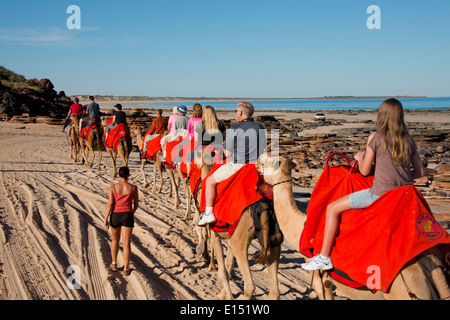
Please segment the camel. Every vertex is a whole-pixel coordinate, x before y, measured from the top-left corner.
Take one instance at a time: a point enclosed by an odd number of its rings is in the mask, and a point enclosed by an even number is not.
[[[218,277],[221,282],[223,287],[222,291],[218,294],[217,299],[222,300],[232,300],[233,298],[229,281],[235,258],[244,280],[244,299],[250,300],[255,290],[255,287],[251,273],[248,257],[248,249],[251,243],[254,239],[256,233],[250,207],[243,214],[231,238],[229,236],[228,232],[217,232],[210,230],[210,226],[206,226],[207,233],[210,237],[210,241],[213,253],[217,257],[218,273]],[[266,267],[268,274],[268,278],[270,289],[268,296],[269,300],[278,300],[280,295],[278,284],[278,270],[281,252],[281,245],[274,248],[270,248],[269,243],[269,221],[267,209],[261,216],[261,222],[263,239],[260,252],[253,257],[257,263],[266,263]],[[206,148],[202,157],[202,166],[207,164],[212,165],[212,155],[205,153],[209,151]],[[228,239],[228,248],[226,261],[222,244],[222,239]]]
[[[196,248],[197,258],[210,261],[208,271],[217,271],[214,261],[214,251],[211,247],[211,254],[208,254],[208,246],[210,246],[211,230],[209,227],[200,227],[196,224],[199,218],[201,198],[202,195],[201,182],[196,195],[192,194],[188,185],[188,205],[190,211],[190,200],[197,198],[194,201],[195,214],[193,220],[194,231],[198,237],[198,244]],[[194,162],[190,165],[196,165],[201,171],[201,180],[205,179],[208,174],[211,170],[213,165],[212,159],[211,150],[207,149],[203,149],[202,151],[196,151],[194,155]],[[185,219],[190,219],[190,216],[185,216]]]
[[[80,138],[79,140],[83,158],[84,160],[84,165],[90,168],[92,167],[95,157],[94,149],[93,147],[96,140],[97,144],[97,148],[99,159],[97,171],[100,171],[101,167],[102,153],[102,143],[101,128],[93,128],[89,133],[88,137],[85,139]],[[90,162],[88,162],[89,152],[93,153],[92,154],[92,158]]]
[[[121,159],[124,166],[128,166],[129,157],[132,150],[132,142],[125,139],[121,141],[117,147],[117,152],[114,152],[114,149],[105,147],[111,159],[113,167],[113,173],[112,178],[116,178],[117,174],[116,159],[118,154]],[[104,118],[102,121],[102,124],[104,128],[105,133],[106,131],[106,125],[108,121],[108,118]]]
[[[259,158],[257,167],[263,175],[266,182],[273,186],[274,207],[278,222],[286,240],[293,248],[298,247],[299,242],[306,220],[306,214],[300,211],[297,206],[294,199],[292,189],[291,170],[296,166],[289,160],[282,157],[272,157],[265,154]],[[427,280],[423,272],[416,259],[412,260],[402,269],[393,282],[388,293],[384,293],[380,291],[373,292],[368,290],[360,290],[348,287],[334,280],[330,277],[328,272],[321,272],[315,271],[314,276],[313,287],[320,299],[333,299],[332,287],[333,283],[341,293],[351,299],[358,299],[369,300],[373,299],[404,300],[413,298],[430,300],[432,297],[432,292],[427,284]],[[450,289],[442,270],[445,259],[439,259],[442,254],[438,248],[433,248],[420,255],[417,259],[424,258],[431,259],[436,263],[436,267],[432,272],[432,277],[439,292],[440,298],[446,298],[450,297]]]
[[[155,161],[153,161],[154,167],[153,176],[153,180],[154,186],[153,191],[160,193],[162,188],[163,180],[162,171],[163,167],[165,168],[169,178],[171,186],[169,193],[169,197],[172,197],[173,192],[175,194],[174,209],[178,208],[180,203],[177,186],[176,182],[173,168],[166,166],[162,166],[161,157],[162,153],[160,149],[155,156]],[[143,149],[143,142],[142,127],[133,127],[132,133],[136,136],[139,149],[141,152]],[[140,169],[144,179],[145,187],[148,187],[149,183],[147,181],[145,172],[144,168],[147,161],[147,159],[142,159],[141,162],[141,169]],[[157,190],[156,183],[156,171],[158,171],[160,176],[160,184]]]
[[[158,151],[158,154],[153,162],[154,166],[153,177],[153,184],[154,186],[153,191],[159,193],[161,192],[163,182],[162,169],[162,165],[160,159],[160,151]],[[140,151],[144,150],[143,149],[143,141],[142,128],[136,126],[132,128],[132,134],[136,136],[138,146]],[[147,161],[147,159],[141,159],[141,166],[140,170],[143,176],[145,188],[149,186],[145,172],[144,168]],[[160,178],[160,184],[158,189],[157,190],[156,183],[156,172],[158,171]]]
[[[71,158],[75,161],[73,162],[78,162],[79,157],[78,157],[80,149],[79,139],[77,133],[79,125],[79,116],[77,115],[71,115],[71,119],[73,123],[73,127],[70,130],[70,138],[72,142],[71,149]]]

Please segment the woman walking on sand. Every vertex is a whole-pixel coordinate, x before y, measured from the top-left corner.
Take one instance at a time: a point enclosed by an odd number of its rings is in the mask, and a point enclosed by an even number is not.
[[[121,167],[119,170],[120,181],[116,184],[112,185],[109,190],[109,199],[105,214],[104,224],[106,231],[111,227],[112,236],[111,249],[112,262],[110,266],[112,271],[117,271],[117,258],[119,247],[119,242],[122,236],[123,254],[123,275],[127,277],[130,273],[130,269],[129,267],[131,252],[131,238],[134,225],[134,214],[138,207],[139,203],[137,186],[130,184],[128,181],[130,174],[128,167]]]

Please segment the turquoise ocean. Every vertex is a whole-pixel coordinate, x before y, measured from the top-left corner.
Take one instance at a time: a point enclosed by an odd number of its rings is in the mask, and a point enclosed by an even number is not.
[[[317,99],[308,100],[245,100],[252,103],[256,110],[345,110],[377,110],[380,105],[385,99],[372,98],[374,99],[338,99],[316,100]],[[421,98],[397,98],[402,102],[404,109],[417,110],[441,110],[450,109],[450,97],[429,97]],[[124,106],[129,105],[138,106],[144,108],[159,108],[157,107],[167,108],[179,105],[184,105],[191,108],[195,102],[182,102],[146,103],[137,103],[124,104]],[[207,101],[203,100],[198,102],[204,106],[210,105],[217,109],[234,110],[240,100],[232,101]]]

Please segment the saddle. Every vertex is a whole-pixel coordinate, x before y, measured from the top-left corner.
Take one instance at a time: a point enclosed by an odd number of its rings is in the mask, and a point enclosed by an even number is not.
[[[166,166],[173,168],[175,168],[174,161],[175,158],[177,154],[177,145],[184,139],[180,136],[169,142],[166,145],[166,158],[163,164]]]
[[[217,221],[212,228],[214,231],[223,232],[227,231],[231,237],[242,215],[248,207],[261,201],[272,202],[273,196],[263,178],[258,171],[254,164],[247,164],[241,169],[229,178],[223,181],[218,184],[214,206],[214,212]],[[206,179],[201,181],[202,185],[202,195],[200,207],[200,211],[205,211],[206,206],[204,194]],[[212,169],[206,178],[214,173],[222,164],[214,164]]]
[[[87,123],[82,126],[81,131],[78,135],[81,139],[86,140],[89,135],[89,134],[93,128],[98,129],[98,127],[97,122],[95,118],[91,118]]]
[[[104,146],[107,148],[111,148],[116,152],[119,145],[122,141],[128,141],[131,146],[131,141],[132,141],[130,132],[126,125],[122,123],[120,123],[114,128],[110,130],[108,136],[104,141]]]
[[[158,135],[158,136],[151,140],[147,143],[146,153],[145,155],[141,154],[141,159],[146,159],[151,161],[155,161],[156,160],[156,156],[159,150],[161,150],[161,143],[162,135]],[[148,134],[146,134],[143,139],[144,142],[147,135]]]

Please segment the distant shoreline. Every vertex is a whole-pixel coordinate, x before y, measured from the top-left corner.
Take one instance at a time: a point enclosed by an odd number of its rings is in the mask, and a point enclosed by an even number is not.
[[[322,97],[300,98],[262,98],[238,97],[234,98],[216,97],[157,97],[135,96],[120,96],[98,95],[94,95],[97,101],[108,102],[112,102],[116,101],[141,103],[146,102],[177,102],[184,101],[182,102],[209,101],[286,101],[329,100],[353,100],[376,99],[384,99],[393,98],[402,99],[425,98],[429,98],[426,96],[328,96]],[[90,95],[74,95],[71,97],[77,97],[81,100],[87,101]]]

